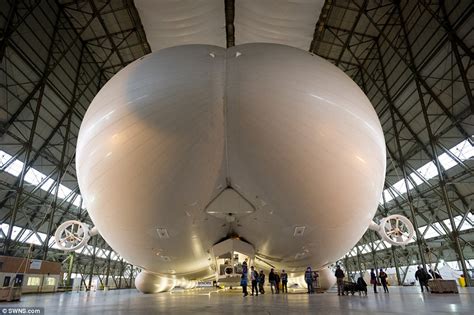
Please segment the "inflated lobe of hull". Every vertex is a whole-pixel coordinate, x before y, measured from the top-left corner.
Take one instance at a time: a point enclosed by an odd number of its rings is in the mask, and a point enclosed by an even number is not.
[[[299,49],[273,44],[247,44],[225,49],[215,46],[191,45],[168,48],[146,56],[129,65],[110,80],[95,98],[85,116],[79,135],[76,161],[80,188],[90,215],[105,240],[126,260],[145,269],[162,275],[194,279],[212,274],[209,248],[230,233],[241,237],[253,245],[257,258],[280,268],[298,272],[303,271],[308,265],[319,268],[340,258],[356,243],[366,230],[376,210],[383,186],[385,167],[385,146],[382,130],[376,114],[367,98],[355,83],[339,69],[321,58]],[[226,188],[232,188],[254,207],[255,211],[239,217],[233,222],[206,213],[206,206]]]

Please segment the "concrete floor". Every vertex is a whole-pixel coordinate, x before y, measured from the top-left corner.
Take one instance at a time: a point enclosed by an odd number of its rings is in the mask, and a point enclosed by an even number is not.
[[[462,289],[459,294],[421,294],[418,287],[391,287],[389,294],[379,293],[375,295],[369,292],[368,297],[359,297],[357,293],[353,296],[339,296],[334,292],[310,295],[299,293],[273,295],[268,293],[257,297],[250,296],[243,298],[239,292],[228,292],[203,290],[199,291],[195,290],[181,292],[146,295],[141,294],[135,290],[118,290],[106,292],[101,291],[95,292],[65,293],[34,295],[23,295],[22,301],[14,303],[1,303],[0,308],[11,307],[44,307],[44,314],[148,314],[314,314],[320,312],[326,315],[333,314],[376,314],[385,313],[417,315],[438,313],[474,314],[474,288]]]

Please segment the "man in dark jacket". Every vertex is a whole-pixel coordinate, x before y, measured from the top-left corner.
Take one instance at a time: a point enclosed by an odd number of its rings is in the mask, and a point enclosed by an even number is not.
[[[276,294],[277,294],[281,293],[279,292],[280,288],[280,277],[278,273],[276,271],[275,276],[275,286]]]
[[[308,292],[306,293],[310,294],[313,293],[313,276],[312,272],[311,267],[307,267],[307,269],[305,273],[305,280],[307,284],[308,288]]]
[[[241,276],[241,280],[240,284],[242,287],[243,297],[246,297],[248,294],[247,287],[247,283],[248,279],[247,278],[247,274],[244,274],[244,272]]]
[[[359,278],[357,280],[357,290],[359,291],[359,295],[361,295],[362,291],[367,297],[367,284],[363,278],[361,273]]]
[[[345,275],[343,271],[340,267],[341,266],[337,265],[335,273],[335,276],[337,280],[337,283],[338,295],[344,295],[344,279]]]
[[[282,293],[288,293],[287,290],[288,275],[287,274],[284,269],[283,271],[282,269],[281,275],[282,289]]]
[[[253,296],[255,290],[255,295],[258,296],[258,289],[257,287],[259,274],[258,273],[254,268],[254,266],[251,266],[251,283],[252,291],[251,295]]]
[[[425,292],[423,288],[424,286],[429,293],[428,280],[431,278],[424,268],[423,268],[420,266],[418,266],[418,269],[415,274],[415,279],[419,281],[421,289],[421,292]]]
[[[378,293],[377,290],[377,278],[376,273],[374,268],[371,268],[370,277],[370,282],[373,286],[374,293]]]
[[[259,291],[262,295],[263,294],[265,293],[264,289],[265,277],[265,273],[264,275],[263,270],[261,270],[258,278]]]
[[[269,274],[269,278],[268,278],[270,285],[272,293],[273,294],[274,294],[275,282],[276,278],[275,280],[275,275],[274,270],[272,267],[271,270]]]
[[[379,272],[379,275],[380,281],[383,287],[384,291],[384,293],[389,293],[388,287],[387,284],[387,279],[388,275],[384,272],[382,268],[381,268]]]

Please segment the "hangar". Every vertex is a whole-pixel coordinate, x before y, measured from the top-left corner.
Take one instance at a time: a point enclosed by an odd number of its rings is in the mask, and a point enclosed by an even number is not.
[[[0,266],[5,301],[23,292],[20,302],[8,302],[5,307],[43,307],[44,313],[62,313],[71,308],[78,313],[102,310],[130,312],[270,312],[353,311],[391,312],[424,311],[463,312],[473,308],[469,301],[474,266],[473,239],[473,186],[472,5],[470,1],[442,1],[308,0],[296,1],[204,0],[196,1],[66,0],[1,1],[0,7],[1,42],[0,47],[0,203],[2,256]],[[242,302],[240,283],[243,260],[265,271],[288,269],[290,294],[284,300],[270,294],[267,278],[266,295]],[[356,282],[360,275],[370,284],[371,268],[379,282],[381,267],[387,275],[392,299],[369,293],[367,300],[337,297],[335,287],[322,282],[326,274],[332,275],[337,264],[343,268],[346,282]],[[456,286],[440,291],[459,295],[422,295],[425,303],[418,303],[420,288],[415,277],[417,266],[435,272]],[[304,296],[306,264],[320,272],[320,294]],[[135,286],[141,291],[166,291],[149,296],[137,293]],[[398,224],[405,216],[409,221],[398,231]],[[367,166],[353,166],[352,156]],[[395,216],[395,228],[385,219]],[[129,129],[122,118],[131,116]]]

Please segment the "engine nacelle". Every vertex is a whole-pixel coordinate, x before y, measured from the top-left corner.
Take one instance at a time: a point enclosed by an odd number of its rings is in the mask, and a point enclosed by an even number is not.
[[[59,248],[65,251],[74,251],[83,247],[84,247],[92,236],[99,234],[97,228],[94,227],[90,228],[88,224],[75,220],[70,220],[61,224],[57,229],[55,233],[55,241]]]
[[[369,229],[376,231],[380,236],[383,240],[393,245],[400,246],[404,246],[408,244],[413,237],[415,231],[413,226],[409,219],[404,216],[400,215],[390,215],[390,216],[383,218],[378,225],[372,221],[369,227]]]

